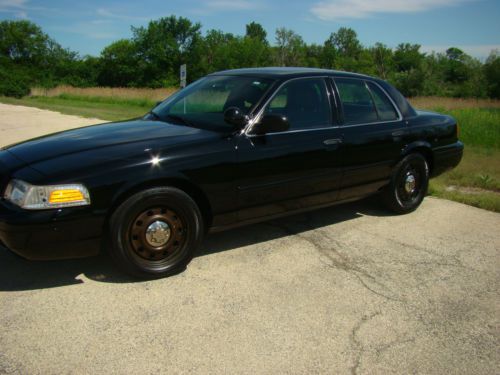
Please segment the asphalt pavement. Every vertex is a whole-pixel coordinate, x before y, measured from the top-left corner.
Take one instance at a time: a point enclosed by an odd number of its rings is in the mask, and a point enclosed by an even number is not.
[[[304,373],[353,374],[500,374],[499,344],[500,286],[500,215],[454,202],[428,197],[416,212],[402,216],[389,214],[373,199],[334,207],[240,228],[208,236],[198,254],[183,273],[161,280],[137,281],[120,274],[106,255],[86,259],[48,262],[28,262],[0,247],[0,374],[154,374],[207,373],[248,374]],[[56,126],[80,126],[91,121],[27,108],[0,105],[0,132],[3,144],[28,134],[49,132],[56,118],[62,122]],[[26,133],[17,132],[11,121],[20,110],[27,116],[33,111],[32,128]]]

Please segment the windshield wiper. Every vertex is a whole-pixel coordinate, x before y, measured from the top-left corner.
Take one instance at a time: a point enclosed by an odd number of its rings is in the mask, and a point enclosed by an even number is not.
[[[180,122],[185,125],[190,126],[192,126],[192,124],[187,120],[183,117],[178,115],[172,114],[168,114],[165,116],[167,120],[169,119],[175,121]]]
[[[150,115],[155,119],[153,120],[162,121],[159,115],[155,112],[153,111],[155,110],[151,110],[148,114]]]

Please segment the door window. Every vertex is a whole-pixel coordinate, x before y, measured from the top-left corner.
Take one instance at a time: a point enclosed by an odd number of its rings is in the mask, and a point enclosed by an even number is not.
[[[370,93],[364,82],[365,81],[354,79],[335,79],[336,84],[342,104],[345,124],[356,124],[369,123],[378,121],[377,113]]]
[[[391,101],[383,91],[374,83],[357,79],[341,79],[337,78],[335,81],[342,105],[344,117],[344,121],[345,125],[370,123],[382,121],[394,121],[398,119],[399,115]]]
[[[321,78],[308,78],[302,79],[292,80],[281,87],[266,108],[264,115],[269,114],[277,114],[285,116],[289,120],[291,130],[316,128],[331,124],[331,110],[325,81]]]
[[[369,88],[373,96],[373,97],[380,121],[393,121],[398,119],[398,114],[396,110],[390,100],[384,92],[375,84],[371,82],[367,82]]]

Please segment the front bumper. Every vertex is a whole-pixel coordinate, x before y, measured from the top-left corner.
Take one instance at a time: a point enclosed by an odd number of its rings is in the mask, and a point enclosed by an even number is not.
[[[32,260],[43,260],[75,258],[95,255],[99,252],[104,221],[104,217],[93,214],[88,207],[76,207],[53,210],[34,211],[24,210],[0,198],[0,241],[9,249],[23,257]]]

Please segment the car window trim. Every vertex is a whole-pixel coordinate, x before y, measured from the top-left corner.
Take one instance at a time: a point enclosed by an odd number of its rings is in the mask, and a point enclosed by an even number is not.
[[[331,76],[329,76],[326,80],[329,92],[333,100],[331,100],[331,109],[333,117],[333,123],[336,127],[337,126],[342,123],[342,114],[340,110],[339,112],[339,102],[340,100],[336,91],[336,86],[335,88],[334,83]]]
[[[386,91],[383,87],[373,80],[361,78],[351,77],[330,77],[332,81],[337,94],[339,99],[340,107],[342,114],[342,122],[341,127],[349,127],[369,125],[380,124],[393,123],[402,121],[404,118],[399,108],[391,97]],[[394,120],[382,121],[369,122],[356,124],[346,124],[345,122],[343,106],[342,100],[340,98],[340,94],[338,88],[336,84],[335,79],[347,79],[361,81],[369,90],[369,88],[366,82],[374,83],[378,88],[380,88],[384,95],[388,98],[395,109],[398,115],[398,119]],[[371,91],[369,91],[369,92],[371,96]]]
[[[373,109],[374,109],[377,116],[378,122],[382,121],[376,104],[374,96],[366,80],[363,81],[364,86],[368,92],[370,96],[372,103]]]
[[[337,128],[339,127],[334,123],[334,118],[332,108],[332,102],[331,97],[332,95],[329,89],[327,81],[332,76],[324,75],[326,76],[320,75],[322,76],[314,76],[298,77],[290,78],[282,82],[278,86],[272,94],[264,103],[258,112],[256,116],[252,118],[245,128],[244,128],[242,133],[249,137],[254,137],[267,135],[271,135],[292,133],[308,131],[314,131]],[[266,108],[269,104],[274,98],[284,85],[292,81],[297,80],[304,80],[307,79],[320,79],[324,82],[328,102],[330,110],[330,125],[317,127],[308,129],[301,129],[289,130],[281,132],[268,133],[264,134],[254,134],[250,133],[254,125],[256,125],[260,120]]]

